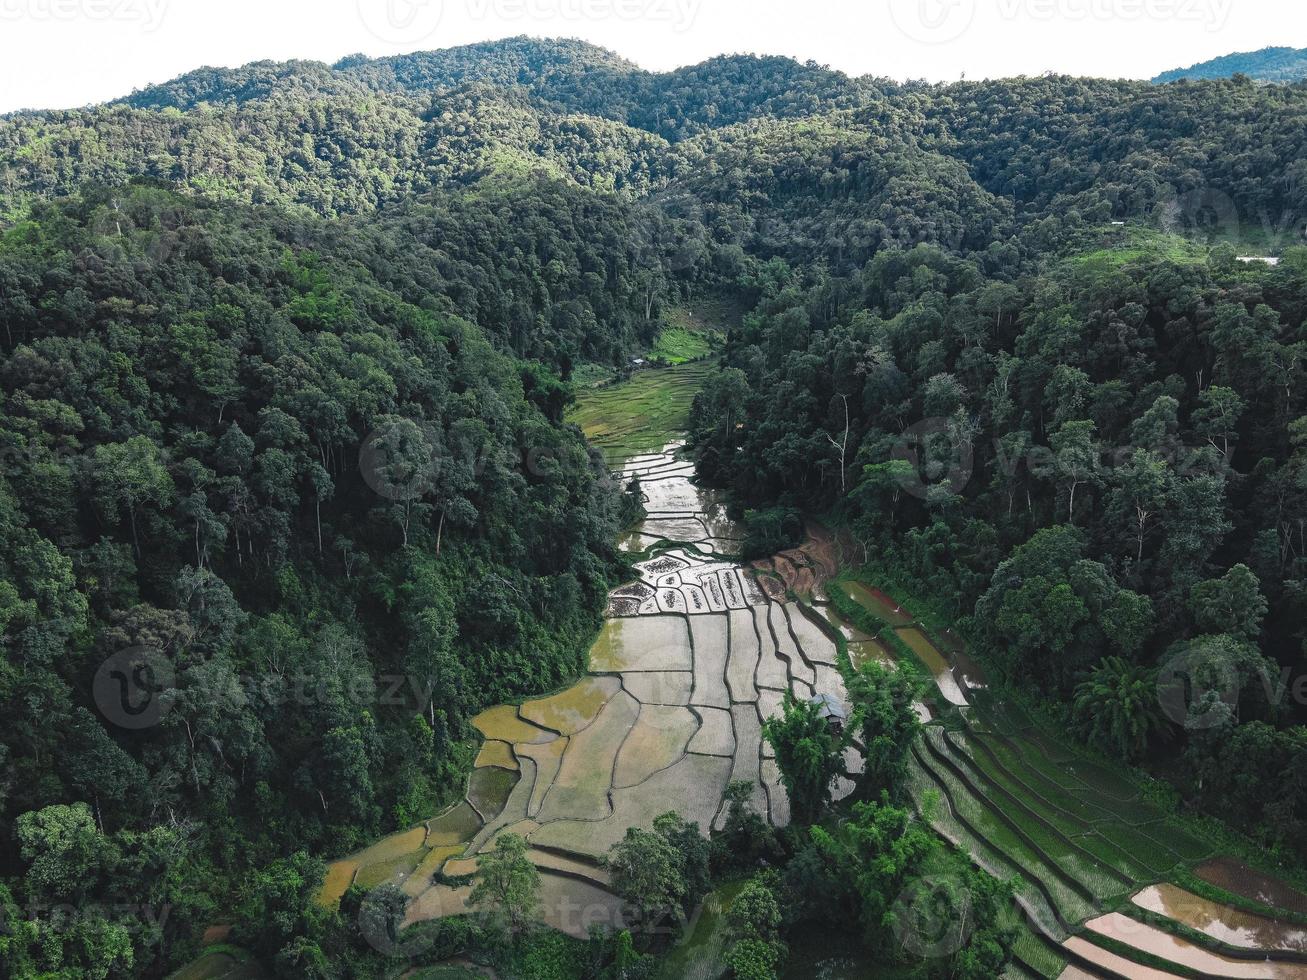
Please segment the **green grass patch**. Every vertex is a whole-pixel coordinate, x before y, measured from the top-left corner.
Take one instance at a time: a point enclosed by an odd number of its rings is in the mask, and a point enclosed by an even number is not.
[[[1066,959],[1054,950],[1050,944],[1035,933],[1025,916],[1013,905],[1006,920],[1017,930],[1012,948],[1019,976],[1031,975],[1052,980],[1060,976],[1067,964]]]
[[[1182,234],[1139,223],[1130,223],[1123,227],[1104,226],[1084,233],[1079,240],[1077,253],[1059,262],[1061,268],[1078,277],[1093,279],[1106,279],[1120,272],[1124,267],[1137,262],[1165,262],[1177,265],[1200,265],[1209,262],[1214,247],[1227,244],[1238,256],[1269,256],[1278,254],[1292,237],[1254,222],[1219,228],[1207,236],[1197,233]],[[1251,280],[1263,278],[1272,269],[1268,264],[1250,263],[1240,265],[1243,274]]]
[[[1152,870],[1102,836],[1092,832],[1091,825],[1061,808],[1052,805],[1010,773],[995,764],[982,748],[974,747],[962,733],[951,733],[946,737],[955,754],[966,761],[979,778],[983,779],[1012,804],[1011,813],[1028,822],[1040,822],[1092,856],[1095,860],[1137,883],[1152,879]]]
[[[1074,272],[1091,277],[1114,273],[1127,264],[1138,261],[1163,261],[1179,264],[1201,264],[1207,261],[1209,250],[1206,244],[1187,237],[1139,224],[1131,224],[1124,227],[1106,227],[1099,229],[1086,238],[1082,252],[1065,260],[1065,267]]]
[[[1113,852],[1125,855],[1144,873],[1141,878],[1162,877],[1185,861],[1185,855],[1168,845],[1172,834],[1162,813],[1141,802],[1109,804],[1088,792],[1085,785],[1038,754],[1019,752],[1003,737],[972,732],[969,740],[978,757],[986,755],[995,771],[1000,767],[1012,779],[1026,786],[1027,798],[1040,800],[1046,808],[1056,808],[1067,816],[1060,818],[1065,830],[1068,817],[1088,825],[1076,843],[1107,860]]]
[[[1022,766],[1020,760],[1000,743],[995,744],[990,741],[993,729],[985,730],[969,724],[966,748],[973,763],[991,779],[1000,782],[1005,788],[1042,813],[1052,822],[1067,832],[1082,833],[1092,829],[1096,822],[1111,817],[1107,812],[1084,802],[1083,798],[1066,793],[1059,785]]]
[[[964,755],[954,750],[946,733],[936,726],[929,726],[925,733],[927,741],[937,754],[936,761],[975,797],[985,803],[1013,831],[1026,847],[1042,857],[1046,865],[1059,869],[1066,878],[1070,879],[1100,902],[1127,894],[1133,890],[1134,881],[1126,881],[1039,817],[1017,799],[1000,791],[992,784],[986,783]]]
[[[648,359],[671,365],[677,365],[701,359],[708,356],[712,352],[714,345],[710,335],[680,327],[670,326],[662,330],[648,353]]]
[[[1170,848],[1178,853],[1188,862],[1197,863],[1215,856],[1215,849],[1212,844],[1189,832],[1186,821],[1174,816],[1168,816],[1163,823],[1156,828],[1156,834],[1163,837]]]
[[[418,867],[427,852],[423,849],[391,860],[369,865],[359,870],[354,883],[364,889],[370,891],[381,885],[394,879],[401,874],[410,874]]]
[[[1043,744],[1015,732],[1005,732],[1000,722],[995,722],[995,735],[989,736],[986,744],[993,748],[1011,771],[1021,772],[1023,767],[1033,770],[1061,789],[1065,795],[1084,797],[1088,791],[1093,791],[1092,804],[1102,811],[1105,817],[1122,817],[1131,825],[1139,825],[1159,819],[1163,814],[1137,800],[1126,800],[1114,797],[1109,800],[1101,796],[1102,789],[1085,780],[1083,776],[1091,773],[1087,770],[1073,769],[1074,763],[1070,761],[1058,761]]]
[[[1122,823],[1113,823],[1108,826],[1088,832],[1077,838],[1078,842],[1088,850],[1104,853],[1113,851],[1127,855],[1132,865],[1140,871],[1139,877],[1141,885],[1149,880],[1165,878],[1181,866],[1180,858],[1172,851],[1161,845],[1157,839]]]
[[[513,789],[521,777],[518,772],[494,767],[487,767],[474,770],[469,779],[467,799],[486,821],[492,820],[502,812]]]
[[[1047,933],[1060,939],[1066,936],[1060,925],[1055,911],[1044,894],[1035,884],[1029,873],[1018,866],[989,840],[976,836],[959,818],[933,778],[920,763],[916,756],[911,755],[908,766],[908,792],[921,814],[929,813],[929,825],[951,845],[970,855],[974,863],[1000,878],[1015,881],[1017,894],[1022,897]],[[927,810],[926,803],[930,798],[936,798],[934,805]]]
[[[587,362],[575,366],[570,379],[571,383],[579,390],[583,391],[587,389],[599,387],[616,381],[618,377],[617,371],[613,367],[591,362]]]
[[[683,437],[693,399],[714,369],[710,364],[696,363],[669,368],[640,371],[624,382],[581,392],[577,403],[568,414],[567,421],[579,425],[589,441],[601,450],[610,464],[616,464],[633,455],[656,452],[669,443]]]

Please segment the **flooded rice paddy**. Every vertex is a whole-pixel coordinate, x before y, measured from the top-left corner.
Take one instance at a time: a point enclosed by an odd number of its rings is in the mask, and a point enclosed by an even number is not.
[[[604,625],[589,654],[590,673],[567,690],[516,705],[492,706],[471,722],[484,739],[463,802],[427,824],[394,836],[331,866],[322,901],[335,902],[352,882],[371,887],[393,881],[411,898],[408,922],[465,911],[469,888],[462,880],[505,831],[524,835],[542,875],[541,916],[546,923],[580,937],[593,925],[620,926],[621,904],[611,893],[600,862],[631,826],[647,827],[662,813],[673,810],[707,830],[725,820],[724,794],[731,779],[754,783],[754,807],[778,827],[789,822],[789,808],[778,770],[762,738],[762,720],[779,712],[786,691],[807,699],[823,693],[848,702],[828,616],[797,603],[771,600],[753,570],[731,559],[741,536],[716,500],[690,482],[691,469],[668,446],[666,452],[640,454],[623,468],[623,480],[639,475],[649,517],[631,533],[635,548],[662,543],[634,566],[636,579],[613,591]],[[814,586],[830,576],[821,558],[795,554],[786,567],[804,569],[798,581]],[[847,762],[856,770],[862,763],[855,751]],[[846,779],[840,793],[853,790]]]
[[[623,549],[643,555],[632,580],[612,591],[604,625],[590,652],[589,674],[565,691],[517,705],[494,706],[472,720],[483,741],[464,801],[429,821],[331,865],[321,899],[333,904],[351,884],[397,883],[409,898],[408,922],[464,912],[477,862],[506,831],[522,835],[542,876],[542,921],[574,936],[623,925],[623,905],[613,894],[601,861],[631,826],[645,827],[671,809],[706,830],[724,821],[724,789],[735,779],[754,783],[752,806],[776,827],[789,824],[789,806],[773,754],[761,735],[763,720],[779,713],[786,691],[801,697],[829,694],[848,705],[834,637],[842,636],[854,668],[873,661],[893,666],[904,647],[927,668],[964,731],[931,726],[912,756],[913,797],[938,796],[933,827],[993,873],[1019,881],[1018,903],[1029,920],[1013,976],[1167,978],[1191,972],[1224,977],[1307,978],[1307,966],[1274,958],[1303,953],[1307,929],[1275,919],[1278,910],[1307,911],[1306,897],[1235,862],[1216,858],[1142,799],[1136,786],[1120,773],[1070,750],[1014,707],[989,697],[987,681],[955,633],[929,630],[890,595],[857,583],[832,581],[839,571],[835,539],[815,525],[803,546],[746,566],[736,560],[743,537],[715,495],[693,485],[693,469],[672,444],[653,452],[634,429],[618,427],[605,451],[623,445],[622,481],[639,478],[648,517],[619,542]],[[857,949],[799,942],[786,976],[862,977],[868,967]],[[684,958],[688,977],[720,972],[720,908],[706,910],[673,955]],[[1171,869],[1184,867],[1219,887],[1267,905],[1267,916],[1251,915],[1194,895],[1164,881]],[[1133,907],[1165,916],[1249,957],[1228,956],[1121,913]],[[826,600],[836,587],[886,627],[877,637],[844,623]],[[1117,940],[1128,957],[1089,940],[1095,934]],[[861,756],[854,750],[845,761],[850,774],[861,770]],[[837,799],[853,791],[852,781],[840,779]],[[1176,965],[1174,973],[1131,957]]]
[[[1266,951],[1285,950],[1307,952],[1307,927],[1294,926],[1233,908],[1196,895],[1173,884],[1162,883],[1148,887],[1133,897],[1133,902],[1140,907],[1165,916],[1229,945]]]
[[[1281,881],[1261,873],[1234,859],[1222,857],[1206,862],[1195,869],[1194,874],[1201,879],[1226,891],[1273,908],[1283,909],[1301,915],[1307,915],[1307,894],[1289,887]]]

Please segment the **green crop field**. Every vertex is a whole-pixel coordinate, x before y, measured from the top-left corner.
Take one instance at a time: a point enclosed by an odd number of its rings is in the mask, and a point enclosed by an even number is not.
[[[581,392],[578,403],[568,415],[568,421],[579,425],[589,440],[614,464],[629,456],[656,451],[682,435],[688,424],[689,411],[694,398],[713,369],[707,363],[695,363],[675,367],[640,371],[625,382]]]
[[[707,334],[682,327],[669,327],[660,333],[654,346],[649,352],[649,358],[671,365],[677,365],[706,357],[712,350],[711,338]]]

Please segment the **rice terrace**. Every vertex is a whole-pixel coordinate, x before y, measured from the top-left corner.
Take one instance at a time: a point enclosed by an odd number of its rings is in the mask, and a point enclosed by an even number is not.
[[[494,3],[187,0],[161,19],[128,16],[164,0],[12,0],[0,17],[0,502],[0,980],[1307,980],[1307,86],[1306,5],[1256,0],[1059,2],[902,0],[868,3],[757,2]]]
[[[783,693],[847,701],[846,676],[868,660],[931,677],[935,689],[916,708],[927,724],[910,760],[911,792],[922,816],[938,834],[992,874],[1019,883],[1011,920],[1020,931],[1008,978],[1196,977],[1307,978],[1307,897],[1224,856],[1221,845],[1151,801],[1149,789],[1122,770],[1086,756],[1021,708],[992,695],[982,672],[953,630],[920,621],[901,602],[842,568],[843,550],[826,529],[811,523],[804,547],[740,565],[739,531],[710,491],[700,488],[674,440],[704,369],[694,364],[637,373],[629,382],[592,390],[574,415],[627,481],[639,476],[648,515],[622,542],[637,557],[634,580],[612,591],[606,624],[590,652],[590,673],[565,692],[485,711],[472,722],[484,738],[464,801],[427,822],[332,865],[320,901],[333,904],[350,884],[398,883],[410,900],[407,922],[464,912],[479,860],[504,832],[524,836],[541,877],[542,921],[576,937],[624,925],[622,901],[612,894],[604,859],[630,826],[646,827],[671,806],[704,829],[722,825],[729,782],[752,782],[751,806],[777,828],[790,822],[788,799],[761,721],[779,714]],[[720,910],[687,936],[671,962],[691,976],[721,950],[712,933]],[[857,957],[816,956],[825,977],[860,977]],[[728,909],[736,887],[708,898]],[[850,777],[862,762],[855,750],[846,761]],[[852,793],[854,783],[842,779],[835,800]]]

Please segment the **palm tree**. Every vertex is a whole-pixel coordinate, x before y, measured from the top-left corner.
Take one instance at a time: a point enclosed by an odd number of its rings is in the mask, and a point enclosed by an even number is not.
[[[1086,680],[1077,686],[1073,703],[1075,720],[1081,731],[1090,742],[1128,761],[1144,752],[1151,735],[1167,730],[1158,698],[1156,671],[1129,663],[1119,656],[1111,656],[1103,659]]]

